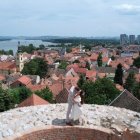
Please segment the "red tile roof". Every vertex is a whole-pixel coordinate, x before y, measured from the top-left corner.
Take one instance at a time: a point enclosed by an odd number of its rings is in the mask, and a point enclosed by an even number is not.
[[[77,83],[79,79],[79,76],[74,77],[70,76],[67,76],[65,79],[65,86],[68,90],[71,86],[77,86]]]
[[[93,53],[90,58],[91,61],[97,61],[98,55],[99,54]]]
[[[25,76],[20,77],[17,81],[21,82],[22,84],[27,85],[31,83],[31,79],[28,77],[24,75]]]
[[[63,89],[63,82],[62,84],[59,80],[57,83],[53,83],[52,85],[48,85],[49,88],[52,92],[54,97],[60,93]]]
[[[75,69],[79,68],[79,65],[75,63],[67,66],[67,70],[70,70],[72,67],[75,71]]]
[[[0,81],[5,80],[5,76],[4,75],[0,75]]]
[[[98,73],[98,77],[101,78],[103,78],[107,75],[104,73]]]
[[[15,62],[0,62],[0,69],[3,70],[7,70],[16,69],[16,65]]]
[[[46,85],[34,85],[30,84],[32,85],[27,85],[27,86],[30,90],[34,92],[35,91],[40,91],[46,88]]]
[[[18,107],[32,106],[41,105],[49,104],[49,102],[41,98],[35,94],[32,94],[32,95],[19,104]]]
[[[90,78],[95,77],[96,77],[96,71],[91,70],[87,70],[86,73],[86,77]]]
[[[103,57],[102,61],[105,63],[107,63],[109,60],[109,58],[107,57]]]
[[[75,70],[77,73],[86,74],[87,69],[85,68],[76,68]]]

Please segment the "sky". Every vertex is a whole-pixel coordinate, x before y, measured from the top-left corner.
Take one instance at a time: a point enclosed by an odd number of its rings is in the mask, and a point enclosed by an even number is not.
[[[42,36],[46,35],[61,36],[81,36],[81,37],[118,36],[122,33],[130,34],[134,34],[136,35],[140,34],[140,0],[1,0],[0,5],[0,36]]]

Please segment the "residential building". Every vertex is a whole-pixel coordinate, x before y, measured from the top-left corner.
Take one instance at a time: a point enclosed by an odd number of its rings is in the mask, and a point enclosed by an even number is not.
[[[129,44],[134,45],[135,43],[135,35],[129,35]]]
[[[16,63],[11,61],[2,61],[4,62],[0,62],[0,74],[7,75],[14,73],[16,73]]]
[[[124,46],[128,44],[128,36],[125,34],[121,34],[120,37],[120,45]]]
[[[32,94],[32,95],[19,104],[18,107],[22,107],[31,106],[44,105],[50,104],[49,103],[49,102],[41,98],[35,94]]]
[[[140,35],[138,35],[137,38],[137,42],[140,46]]]

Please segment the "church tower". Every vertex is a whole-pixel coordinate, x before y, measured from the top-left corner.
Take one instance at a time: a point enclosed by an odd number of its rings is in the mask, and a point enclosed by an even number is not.
[[[18,48],[16,56],[16,63],[18,71],[17,69],[17,71],[21,72],[23,70],[24,64],[23,54],[21,49],[20,42],[18,42]]]

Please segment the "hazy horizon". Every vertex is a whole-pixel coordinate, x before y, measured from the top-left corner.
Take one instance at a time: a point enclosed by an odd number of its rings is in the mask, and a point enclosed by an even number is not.
[[[130,1],[132,0],[119,0],[115,1],[109,0],[50,0],[52,1],[46,0],[35,1],[33,0],[16,0],[8,1],[10,0],[5,0],[0,2],[0,36],[57,36],[80,37],[117,37],[123,33],[130,35],[130,34],[139,35],[140,33],[139,29],[140,17],[140,1],[138,0]]]

